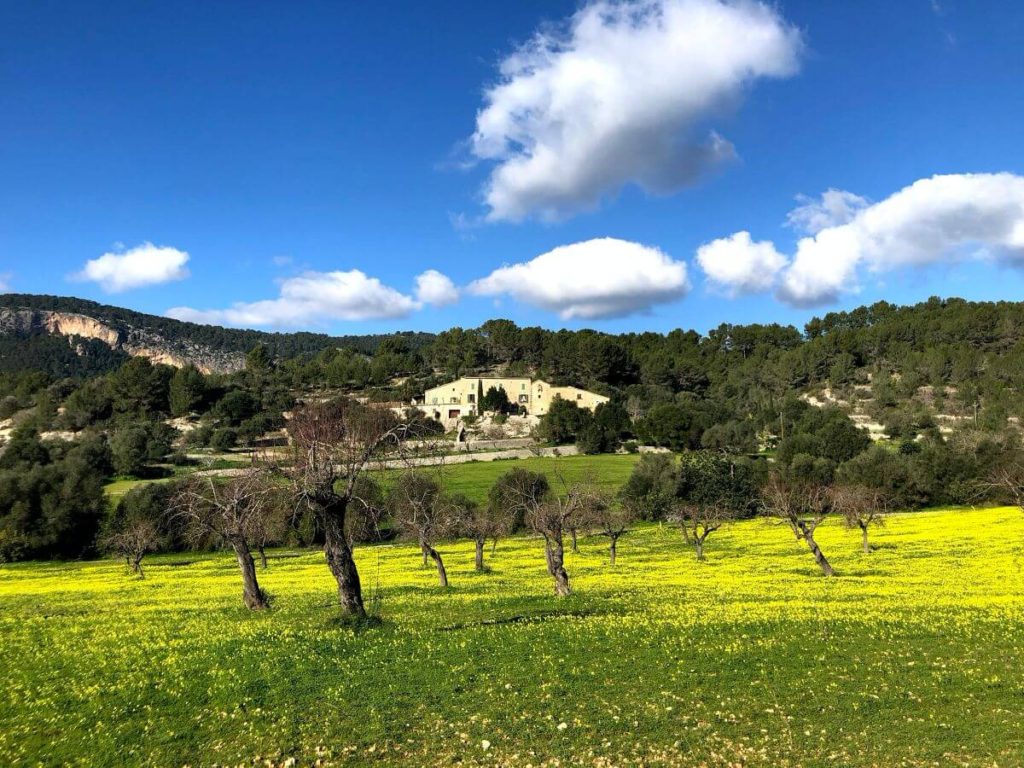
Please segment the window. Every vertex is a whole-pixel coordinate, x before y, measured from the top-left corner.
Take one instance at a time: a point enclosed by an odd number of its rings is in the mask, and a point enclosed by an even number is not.
[[[451,404],[458,404],[458,398],[453,396],[450,400]]]
[[[432,400],[432,404],[436,405],[437,403],[438,405],[438,399],[437,397],[433,397]]]
[[[527,384],[523,383],[521,385],[521,390],[525,390],[526,389],[526,385]]]
[[[578,400],[582,400],[582,395],[578,393],[576,396],[577,401]]]
[[[528,403],[529,399],[529,396],[525,394],[520,394],[518,400],[520,404],[523,404]]]
[[[471,404],[475,403],[475,394],[468,394],[467,397],[467,402]]]

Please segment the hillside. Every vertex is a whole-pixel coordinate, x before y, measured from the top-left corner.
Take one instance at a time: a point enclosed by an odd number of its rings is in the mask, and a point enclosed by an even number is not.
[[[259,345],[265,346],[272,356],[282,358],[315,353],[331,347],[348,348],[371,355],[387,335],[344,336],[336,337],[313,333],[275,333],[201,325],[142,313],[72,297],[18,294],[0,295],[0,371],[15,371],[31,368],[45,371],[55,376],[88,375],[117,369],[128,357],[139,356],[177,367],[191,364],[205,373],[230,373],[243,368],[245,353]],[[411,347],[418,348],[431,342],[434,335],[410,332],[399,334]]]

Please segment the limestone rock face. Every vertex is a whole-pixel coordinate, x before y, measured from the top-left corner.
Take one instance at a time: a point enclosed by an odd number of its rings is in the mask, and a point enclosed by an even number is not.
[[[83,314],[32,309],[0,308],[0,334],[22,336],[45,334],[65,337],[77,350],[81,339],[98,340],[112,349],[134,356],[146,357],[155,363],[181,367],[191,364],[204,373],[230,373],[244,368],[244,355],[213,350],[199,344],[182,340],[170,341],[155,333],[129,326],[115,327]]]

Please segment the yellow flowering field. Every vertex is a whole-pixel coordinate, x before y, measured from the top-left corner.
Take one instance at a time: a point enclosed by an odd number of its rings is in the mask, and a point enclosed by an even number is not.
[[[354,626],[338,621],[330,579],[319,551],[276,551],[260,577],[275,601],[271,611],[251,615],[241,605],[239,576],[232,556],[180,554],[149,558],[144,581],[130,578],[116,561],[0,566],[0,765],[361,765],[1024,766],[1024,517],[1015,509],[937,511],[897,515],[871,534],[877,551],[861,555],[858,536],[827,520],[817,538],[840,575],[827,581],[787,529],[758,519],[712,534],[701,564],[673,527],[640,526],[620,542],[618,565],[608,567],[604,539],[586,537],[567,563],[576,593],[561,602],[552,596],[539,541],[526,536],[500,542],[486,574],[474,574],[471,546],[463,541],[442,546],[453,586],[444,592],[411,545],[365,547],[357,553],[364,586],[379,622]]]

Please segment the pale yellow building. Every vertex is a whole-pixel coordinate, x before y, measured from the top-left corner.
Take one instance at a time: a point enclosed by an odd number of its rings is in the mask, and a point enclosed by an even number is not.
[[[539,416],[546,414],[551,402],[557,397],[574,402],[580,407],[593,411],[599,404],[608,402],[609,398],[577,387],[562,387],[550,386],[547,382],[523,377],[500,377],[468,376],[427,390],[421,400],[417,400],[414,405],[431,417],[442,420],[458,419],[464,416],[478,414],[478,398],[492,387],[504,390],[510,402],[523,408],[528,415]]]

